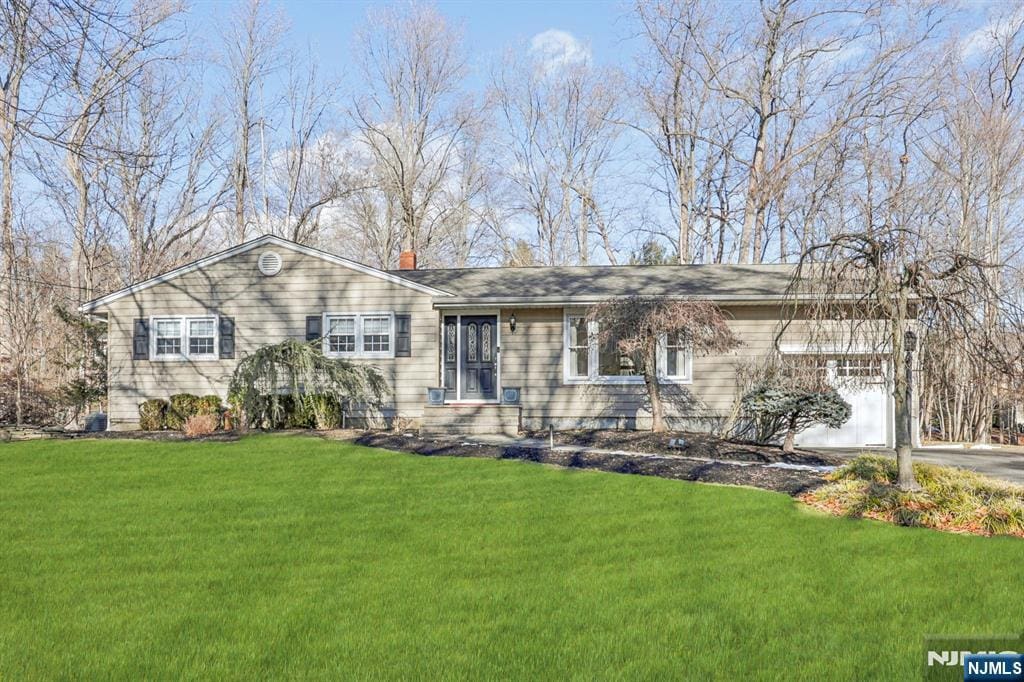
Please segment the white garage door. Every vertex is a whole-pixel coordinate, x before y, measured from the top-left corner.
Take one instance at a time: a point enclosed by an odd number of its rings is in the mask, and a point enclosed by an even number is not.
[[[827,358],[822,358],[827,364],[827,372],[831,383],[852,407],[850,419],[840,428],[834,429],[823,426],[814,426],[798,434],[796,438],[796,445],[845,447],[856,446],[885,446],[888,422],[888,400],[883,369],[883,361],[879,356],[865,355]]]

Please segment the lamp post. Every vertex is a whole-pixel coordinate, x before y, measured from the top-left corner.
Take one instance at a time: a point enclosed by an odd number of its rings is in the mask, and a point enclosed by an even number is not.
[[[914,331],[907,329],[904,335],[905,357],[906,393],[907,415],[907,434],[910,441],[910,446],[913,447],[914,433],[914,419],[913,415],[914,403],[913,398],[914,394],[913,389],[913,354],[916,350],[917,342],[917,336]]]

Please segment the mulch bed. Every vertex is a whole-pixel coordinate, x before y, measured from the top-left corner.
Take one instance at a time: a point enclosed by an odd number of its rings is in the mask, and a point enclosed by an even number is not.
[[[168,442],[187,441],[230,442],[239,440],[244,433],[236,431],[217,431],[209,435],[196,437],[188,437],[183,432],[175,430],[151,431],[132,430],[130,431],[77,432],[64,432],[57,437],[72,439],[82,438],[95,439],[106,439],[117,440],[124,439]]]
[[[697,457],[711,459],[732,460],[767,464],[778,463],[819,466],[840,466],[844,461],[837,456],[802,450],[791,453],[783,453],[780,447],[724,440],[705,433],[683,432],[654,433],[647,431],[601,430],[575,430],[555,432],[554,439],[557,445],[575,445],[604,449]],[[548,431],[529,432],[530,437],[548,440]],[[671,440],[685,441],[685,447],[672,446]]]
[[[630,454],[578,452],[473,443],[465,441],[419,438],[415,436],[380,432],[366,432],[351,440],[360,445],[429,456],[477,457],[500,459],[515,459],[573,468],[592,469],[610,472],[651,476],[680,480],[750,486],[799,496],[826,483],[822,473],[811,471],[780,469],[687,459],[677,451],[670,457],[648,457]]]

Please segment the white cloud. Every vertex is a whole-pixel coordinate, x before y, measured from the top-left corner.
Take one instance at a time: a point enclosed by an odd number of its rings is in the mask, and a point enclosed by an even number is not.
[[[989,19],[986,24],[967,35],[961,42],[960,47],[961,55],[966,59],[980,56],[1000,42],[1009,37],[1017,28],[1024,19],[1024,5],[1012,12],[999,14]]]
[[[570,33],[562,30],[550,29],[536,35],[531,39],[529,52],[543,67],[547,71],[553,70],[566,65],[585,63],[589,62],[591,58],[590,48]]]

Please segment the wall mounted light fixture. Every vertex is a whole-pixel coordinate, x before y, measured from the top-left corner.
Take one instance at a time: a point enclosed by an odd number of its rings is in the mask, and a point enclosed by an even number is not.
[[[511,333],[515,333],[517,326],[517,320],[515,314],[516,313],[512,313],[509,318],[508,323],[509,321],[509,326]]]

